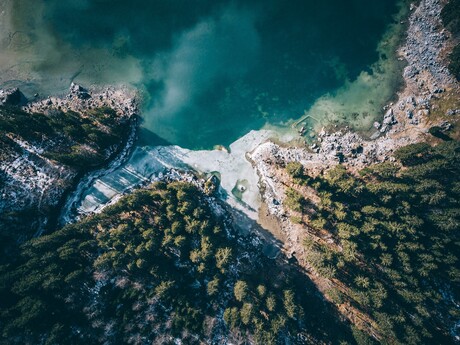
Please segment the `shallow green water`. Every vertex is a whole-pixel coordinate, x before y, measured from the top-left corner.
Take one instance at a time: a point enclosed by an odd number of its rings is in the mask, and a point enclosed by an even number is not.
[[[335,92],[367,71],[367,76],[372,76],[371,64],[386,57],[378,55],[377,46],[397,9],[396,0],[322,0],[253,0],[249,1],[205,0],[148,1],[144,0],[47,0],[15,0],[9,30],[19,32],[6,45],[7,37],[2,42],[4,49],[0,56],[0,63],[14,56],[20,72],[28,71],[26,88],[52,91],[63,90],[73,80],[85,83],[115,83],[130,82],[144,91],[146,96],[145,127],[167,142],[194,149],[229,144],[252,129],[258,129],[267,123],[278,124],[297,118],[322,95]],[[14,85],[13,76],[5,72],[1,80],[3,85]],[[376,109],[386,100],[386,93],[380,100],[377,94],[372,101]]]

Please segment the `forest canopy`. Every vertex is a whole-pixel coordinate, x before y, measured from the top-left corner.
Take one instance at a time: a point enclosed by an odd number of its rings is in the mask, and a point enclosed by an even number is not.
[[[307,200],[293,189],[287,194],[286,205],[296,212],[301,212],[304,226],[316,231],[326,230],[334,239],[334,246],[309,238],[305,242],[305,258],[322,277],[341,281],[330,291],[337,304],[347,301],[370,316],[377,323],[382,339],[390,343],[413,344],[447,344],[453,342],[450,333],[455,319],[459,319],[460,313],[454,301],[460,299],[459,240],[460,218],[460,143],[450,140],[433,147],[425,143],[414,144],[401,148],[395,152],[396,161],[377,164],[361,170],[358,177],[340,164],[322,176],[314,177],[305,174],[299,177],[298,169],[288,169],[294,182],[313,189],[321,200],[312,214],[304,206]]]
[[[27,242],[22,247],[20,259],[0,269],[0,331],[5,344],[19,343],[49,344],[62,343],[169,343],[177,337],[188,343],[199,343],[199,339],[210,341],[224,337],[238,341],[249,339],[261,344],[275,344],[282,339],[290,339],[295,343],[303,343],[305,339],[351,339],[349,330],[315,294],[314,289],[304,275],[264,256],[250,238],[242,238],[225,224],[225,219],[211,211],[207,197],[192,185],[185,183],[157,184],[152,188],[135,192],[100,214]],[[316,318],[319,313],[324,314],[320,321]]]

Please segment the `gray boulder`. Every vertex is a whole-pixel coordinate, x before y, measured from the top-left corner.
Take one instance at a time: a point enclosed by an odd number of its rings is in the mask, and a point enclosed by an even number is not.
[[[4,105],[17,106],[23,104],[25,104],[26,100],[26,98],[18,88],[11,88],[13,89],[0,90],[0,105]]]
[[[87,99],[91,98],[91,97],[87,90],[77,84],[72,82],[69,89],[70,93],[70,95],[76,97],[80,99]]]

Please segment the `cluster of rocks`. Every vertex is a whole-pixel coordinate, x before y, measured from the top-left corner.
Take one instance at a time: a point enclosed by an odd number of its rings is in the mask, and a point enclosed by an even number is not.
[[[410,16],[406,42],[399,50],[399,54],[408,62],[403,74],[406,86],[400,94],[399,100],[396,105],[391,104],[384,108],[386,112],[382,124],[375,122],[374,127],[378,130],[370,139],[375,139],[381,134],[391,130],[395,133],[407,130],[407,125],[420,126],[430,114],[432,105],[432,100],[441,97],[447,88],[458,89],[458,84],[447,68],[440,54],[449,46],[450,36],[449,32],[443,28],[440,16],[442,5],[439,0],[423,0],[418,7],[411,6],[412,13]],[[398,118],[404,123],[400,126],[393,126],[398,122]],[[457,110],[452,110],[447,113],[455,115]]]
[[[395,120],[394,112],[392,108],[389,108],[387,112],[385,113],[381,126],[377,121],[373,126],[377,128],[375,129],[379,129],[380,133],[384,133],[388,131],[389,128],[397,123],[396,118]]]
[[[405,99],[404,98],[399,101],[398,104],[399,109],[406,118],[408,120],[408,124],[415,125],[419,125],[422,121],[422,120],[427,118],[430,114],[432,95],[428,95],[415,98],[417,97],[410,96]]]
[[[5,89],[5,90],[0,89],[0,105],[5,105],[14,106],[23,104],[26,100],[25,96],[24,96],[18,88],[13,88],[9,89]]]
[[[447,109],[446,115],[451,116],[455,115],[460,114],[460,109],[449,109],[448,111]]]
[[[413,96],[409,96],[406,98],[401,98],[395,106],[391,103],[383,109],[386,110],[382,123],[374,122],[374,127],[377,131],[371,136],[372,140],[376,139],[381,135],[393,129],[397,131],[405,126],[394,127],[398,122],[398,116],[406,119],[408,124],[419,125],[423,117],[429,115],[431,105],[430,103],[431,95],[417,99]]]
[[[83,113],[88,110],[104,107],[109,107],[116,111],[119,116],[123,118],[129,118],[138,113],[138,104],[136,100],[136,96],[135,91],[124,87],[114,88],[116,87],[106,87],[101,90],[88,90],[77,84],[72,83],[70,87],[69,92],[65,97],[49,97],[26,104],[22,109],[30,113],[35,112],[49,114],[58,111],[73,111]]]
[[[87,90],[85,89],[81,86],[72,82],[70,88],[68,98],[76,97],[79,99],[86,99],[91,98],[91,97]]]
[[[419,90],[423,91],[428,88],[431,93],[438,93],[443,91],[443,87],[455,82],[453,77],[450,73],[440,57],[441,52],[445,47],[450,34],[442,25],[440,14],[443,6],[439,0],[423,0],[420,4],[413,12],[409,19],[408,35],[405,45],[401,48],[400,52],[408,62],[408,66],[404,69],[404,79],[415,82],[418,86]],[[423,76],[424,73],[428,73],[431,77],[429,83]]]

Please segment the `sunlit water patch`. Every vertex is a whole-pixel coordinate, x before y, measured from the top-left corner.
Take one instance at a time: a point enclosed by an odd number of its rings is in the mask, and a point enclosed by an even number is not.
[[[331,106],[330,98],[338,98],[337,104],[356,102],[357,111],[338,111],[351,122],[355,113],[368,113],[375,117],[375,110],[390,97],[389,92],[371,93],[366,78],[375,79],[376,71],[370,67],[383,56],[376,48],[397,9],[396,0],[313,1],[251,0],[160,1],[130,0],[93,1],[85,0],[4,0],[0,5],[1,20],[0,47],[0,86],[21,86],[28,95],[64,92],[72,80],[86,85],[128,83],[142,90],[145,96],[144,126],[168,142],[192,149],[212,148],[216,145],[228,145],[251,130],[260,128],[266,124],[280,124],[299,117],[322,97],[322,102],[314,116],[330,120],[337,117]],[[346,99],[342,92],[351,88],[357,78],[361,81],[350,99]],[[360,127],[367,127],[370,121],[364,120]],[[369,101],[373,102],[375,109],[369,109]]]

